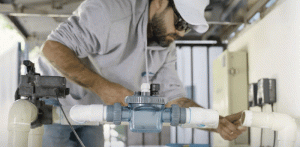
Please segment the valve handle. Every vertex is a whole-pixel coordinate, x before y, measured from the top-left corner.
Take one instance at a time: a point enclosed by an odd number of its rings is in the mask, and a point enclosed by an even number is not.
[[[29,72],[34,73],[35,73],[35,70],[34,63],[33,63],[29,60],[24,60],[23,63],[27,68],[27,73],[31,73]]]

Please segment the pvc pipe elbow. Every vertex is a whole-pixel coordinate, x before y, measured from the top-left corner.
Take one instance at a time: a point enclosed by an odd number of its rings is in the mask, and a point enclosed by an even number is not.
[[[275,113],[273,113],[256,112],[247,110],[242,113],[242,119],[241,117],[242,124],[243,126],[252,127],[266,128],[270,128],[273,130],[278,131],[278,143],[281,144],[292,144],[296,141],[297,129],[297,125],[295,119],[290,116],[286,114]]]
[[[28,146],[28,137],[31,125],[31,121],[32,122],[37,119],[38,114],[38,110],[36,106],[27,100],[21,100],[15,101],[11,107],[9,111],[8,126],[9,135],[8,146],[11,147],[19,147],[24,146],[24,147]]]
[[[191,107],[186,109],[186,124],[195,125],[196,125],[201,128],[212,128],[216,129],[218,127],[219,123],[219,114],[217,111],[209,109],[206,109],[198,107]]]
[[[71,119],[78,123],[93,122],[105,122],[106,120],[106,106],[100,105],[101,104],[97,105],[76,105],[72,107],[70,111],[70,115]]]
[[[9,114],[8,125],[8,129],[14,131],[30,131],[30,127],[31,123],[32,122],[37,119],[38,114],[38,110],[36,106],[27,100],[21,100],[23,99],[16,101],[15,101],[10,109]]]
[[[278,130],[278,141],[289,141],[294,142],[296,141],[297,131],[297,125],[295,119],[290,116],[286,114],[284,114],[274,113],[274,116],[275,120],[272,127],[273,130]]]

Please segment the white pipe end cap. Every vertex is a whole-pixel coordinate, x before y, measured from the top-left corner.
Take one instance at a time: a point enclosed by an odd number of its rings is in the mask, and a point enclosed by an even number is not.
[[[253,112],[248,110],[246,110],[243,112],[243,116],[242,117],[243,119],[242,122],[243,120],[242,125],[245,126],[250,127],[252,124]]]

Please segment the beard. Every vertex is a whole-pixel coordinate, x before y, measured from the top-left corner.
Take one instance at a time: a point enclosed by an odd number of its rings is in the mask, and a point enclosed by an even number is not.
[[[179,37],[176,33],[172,33],[168,34],[166,32],[166,25],[163,17],[165,13],[165,11],[164,11],[160,14],[155,14],[152,19],[148,26],[148,35],[147,33],[149,40],[147,41],[151,42],[154,41],[158,43],[158,44],[163,47],[167,47],[174,41],[171,39],[167,39],[167,36],[169,36],[175,39]]]

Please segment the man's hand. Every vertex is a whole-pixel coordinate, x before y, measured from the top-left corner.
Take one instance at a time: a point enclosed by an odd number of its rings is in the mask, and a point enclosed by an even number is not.
[[[232,123],[236,126],[237,126],[240,131],[244,132],[248,129],[246,128],[248,127],[242,126],[242,122],[240,120],[242,113],[243,112],[238,112],[240,113],[234,113],[236,114],[229,115],[225,117],[228,121]]]
[[[244,132],[246,131],[247,127],[242,127],[241,124],[240,120],[241,116],[241,112],[234,114],[225,117],[220,117],[219,124],[218,129],[217,127],[217,132],[220,134],[223,139],[231,141],[235,139]]]
[[[107,105],[112,105],[117,102],[121,103],[122,106],[126,106],[127,105],[124,100],[126,96],[130,96],[134,94],[135,93],[127,89],[121,85],[116,83],[113,83],[108,81],[104,84],[106,85],[101,87],[103,88],[99,88],[98,91],[94,91],[102,98]]]
[[[246,131],[246,127],[242,127],[240,122],[239,120],[241,117],[241,112],[225,117],[221,117],[220,115],[219,125],[217,129],[203,129],[201,130],[205,130],[217,132],[220,134],[223,139],[232,141],[233,140],[235,139],[244,132]],[[166,107],[171,107],[172,104],[176,104],[182,107],[188,108],[189,107],[202,107],[193,101],[187,98],[180,98],[171,101],[166,104]]]
[[[238,129],[238,126],[235,125],[225,118],[221,117],[220,116],[219,125],[216,131],[220,134],[223,139],[231,141],[235,139],[245,131],[243,131]]]

